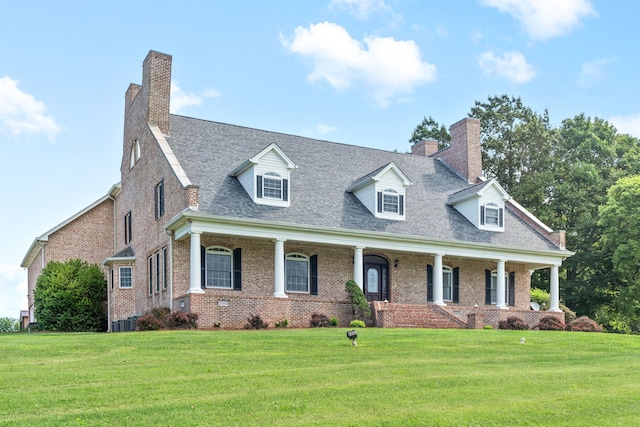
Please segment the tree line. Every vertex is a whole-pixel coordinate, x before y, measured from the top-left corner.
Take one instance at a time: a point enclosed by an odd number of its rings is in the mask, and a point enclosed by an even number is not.
[[[580,316],[590,316],[613,332],[640,333],[640,181],[640,140],[629,135],[619,133],[613,125],[597,117],[592,118],[582,113],[572,118],[564,119],[559,126],[551,126],[548,111],[539,114],[524,104],[519,97],[503,95],[489,97],[487,102],[476,101],[468,116],[480,120],[483,167],[487,177],[495,177],[512,197],[553,229],[566,231],[566,247],[576,253],[562,264],[560,285],[563,302]],[[450,136],[445,127],[430,117],[425,117],[414,131],[409,141],[414,143],[424,139],[437,140],[441,149],[450,143]],[[539,270],[532,277],[532,286],[548,290],[548,270]]]

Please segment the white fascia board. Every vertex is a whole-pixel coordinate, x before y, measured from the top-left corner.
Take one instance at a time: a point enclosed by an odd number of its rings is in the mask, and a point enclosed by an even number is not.
[[[191,232],[209,233],[268,239],[272,240],[279,239],[353,247],[364,247],[372,249],[390,250],[429,254],[441,253],[450,256],[479,259],[505,260],[539,266],[540,267],[561,264],[563,259],[572,255],[571,251],[529,251],[516,248],[477,244],[446,240],[431,240],[414,236],[410,236],[387,233],[317,227],[247,219],[230,219],[225,217],[207,216],[185,212],[164,227],[173,230],[175,239],[185,238]]]
[[[160,148],[177,178],[183,187],[184,188],[193,185],[185,172],[166,139],[164,135],[160,130],[158,126],[150,123],[148,123],[148,127],[156,140]]]
[[[413,183],[400,169],[394,162],[391,162],[380,172],[374,177],[374,180],[377,181],[385,174],[390,170],[393,170],[394,172],[402,182],[402,185],[405,187],[413,185]]]
[[[272,143],[257,154],[253,157],[248,160],[253,164],[257,164],[263,156],[272,151],[276,152],[276,153],[286,164],[287,169],[290,170],[297,168],[297,165],[286,155],[282,149],[280,149],[276,143]]]
[[[34,240],[28,250],[20,265],[23,268],[29,268],[31,264],[37,255],[43,247],[48,241],[48,235],[47,237],[34,239]]]

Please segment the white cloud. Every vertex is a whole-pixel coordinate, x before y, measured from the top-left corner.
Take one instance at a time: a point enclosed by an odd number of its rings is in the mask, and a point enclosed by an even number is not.
[[[592,85],[606,76],[607,73],[606,66],[613,61],[607,59],[598,59],[598,60],[582,63],[580,75],[578,81],[579,85],[583,87],[587,87]]]
[[[171,98],[170,108],[172,113],[176,113],[186,107],[191,106],[200,106],[202,103],[202,99],[198,95],[188,92],[183,92],[178,85],[178,84],[172,81],[171,84],[170,94]]]
[[[615,126],[620,133],[632,135],[636,138],[640,138],[640,112],[631,115],[625,116],[616,116],[612,117],[609,121]]]
[[[61,128],[50,115],[46,114],[46,108],[43,102],[36,100],[31,94],[21,91],[18,87],[19,82],[8,77],[2,77],[0,80],[0,128],[8,129],[9,132],[16,136],[23,134],[46,134],[52,141]]]
[[[502,57],[497,57],[491,50],[482,54],[479,59],[478,63],[484,74],[488,76],[496,75],[505,78],[514,83],[524,83],[532,80],[536,74],[531,65],[528,64],[525,57],[520,52],[514,51],[505,53]]]
[[[330,9],[337,8],[346,10],[355,17],[359,19],[365,20],[376,14],[389,15],[394,16],[394,13],[391,7],[385,4],[384,0],[331,0],[329,6]]]
[[[214,89],[207,90],[201,94],[197,94],[190,92],[185,92],[179,87],[177,82],[171,81],[171,102],[170,107],[171,113],[177,113],[183,109],[190,106],[202,106],[202,98],[215,98],[221,96],[220,92]]]
[[[564,35],[580,25],[580,20],[585,17],[598,15],[589,0],[479,0],[482,4],[495,8],[510,15],[521,23],[525,31],[532,40],[545,40]]]
[[[15,265],[0,264],[0,317],[10,317],[15,319],[19,318],[20,310],[27,310],[27,278],[26,271],[20,267]]]
[[[363,44],[352,38],[344,28],[334,23],[325,22],[309,26],[309,28],[296,27],[292,41],[285,40],[281,35],[281,42],[290,52],[299,54],[310,59],[313,64],[313,71],[306,77],[309,82],[325,81],[337,89],[346,89],[357,83],[362,84],[376,102],[383,107],[387,106],[391,99],[412,93],[416,87],[435,80],[436,66],[421,61],[419,48],[414,41],[398,41],[391,37],[365,36]]]
[[[318,124],[316,128],[316,134],[321,135],[326,135],[330,133],[335,132],[338,128],[327,125],[323,124]]]

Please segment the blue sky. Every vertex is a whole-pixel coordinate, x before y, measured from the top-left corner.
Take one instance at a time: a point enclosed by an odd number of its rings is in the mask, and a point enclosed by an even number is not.
[[[448,126],[465,117],[476,101],[486,101],[489,96],[505,94],[522,97],[524,104],[539,112],[548,109],[553,125],[581,113],[611,121],[620,131],[640,138],[639,29],[640,2],[595,0],[429,0],[184,1],[1,1],[0,52],[0,142],[2,149],[0,222],[3,226],[0,248],[0,316],[17,317],[20,309],[27,309],[26,273],[19,265],[34,239],[106,194],[118,180],[122,142],[124,94],[130,83],[141,83],[142,61],[150,49],[173,55],[172,111],[177,114],[385,150],[407,151],[412,130],[427,115]]]

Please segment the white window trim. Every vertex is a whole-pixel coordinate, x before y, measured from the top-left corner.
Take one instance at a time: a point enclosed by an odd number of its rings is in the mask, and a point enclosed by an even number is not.
[[[442,269],[443,277],[442,281],[443,287],[443,301],[453,301],[453,268],[447,266],[443,266]],[[448,286],[449,290],[449,299],[444,295],[446,295],[445,290]],[[448,279],[446,278],[448,274]]]
[[[131,289],[133,286],[133,270],[131,266],[120,266],[118,272],[119,281],[118,279],[120,289]],[[130,274],[129,277],[130,286],[122,286],[122,279],[123,275],[122,274],[123,269],[129,269]]]
[[[406,211],[406,200],[405,191],[391,188],[386,188],[381,190],[374,188],[375,194],[375,216],[378,218],[396,220],[404,220]],[[396,197],[396,204],[398,211],[396,212],[385,210],[385,196]],[[382,194],[382,200],[380,200],[378,192]],[[383,203],[380,207],[379,203]]]
[[[233,289],[234,272],[233,259],[233,251],[228,248],[221,246],[211,246],[206,248],[205,253],[205,288],[210,289],[227,289],[225,290]],[[230,277],[229,286],[216,286],[207,284],[209,283],[207,275],[209,270],[207,267],[206,256],[210,254],[213,255],[229,256],[229,262],[230,268],[229,273]]]
[[[283,201],[284,190],[283,186],[284,182],[280,174],[273,172],[267,172],[262,175],[262,197],[268,200]],[[266,194],[267,190],[271,191],[273,188],[267,188],[266,184],[268,180],[272,181],[276,181],[279,183],[279,187],[280,197],[267,196]]]
[[[310,258],[306,255],[299,253],[290,253],[285,256],[285,292],[289,293],[310,294]],[[288,277],[287,261],[306,262],[307,268],[307,276],[306,291],[294,290],[288,290]]]

